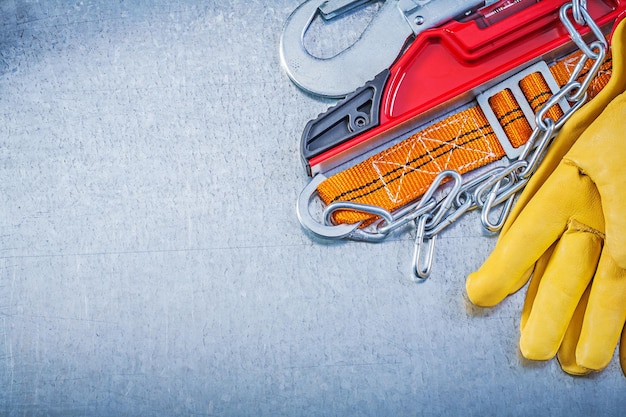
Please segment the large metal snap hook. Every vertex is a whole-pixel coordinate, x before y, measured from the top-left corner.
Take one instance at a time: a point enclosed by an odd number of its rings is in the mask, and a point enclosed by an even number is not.
[[[398,1],[386,1],[355,43],[331,58],[319,58],[310,54],[304,46],[304,36],[311,23],[323,10],[328,19],[345,12],[346,8],[351,9],[372,0],[351,1],[334,11],[326,12],[323,8],[328,8],[329,1],[321,0],[308,0],[295,9],[286,21],[280,41],[280,54],[282,66],[292,81],[302,89],[321,96],[336,98],[345,96],[359,87],[392,64],[413,32],[397,6]]]
[[[297,216],[302,226],[310,232],[319,237],[329,239],[339,239],[346,238],[352,234],[360,225],[360,223],[354,224],[327,225],[319,222],[311,215],[309,206],[317,194],[317,188],[326,178],[323,174],[318,174],[308,183],[302,191],[297,201],[296,210]]]
[[[354,44],[330,58],[319,58],[311,55],[304,46],[304,36],[312,21],[320,14],[327,20],[341,15],[357,7],[376,0],[308,0],[295,9],[286,21],[280,41],[280,54],[282,66],[294,83],[303,89],[317,95],[333,98],[344,97],[375,77],[379,73],[391,66],[401,53],[411,37],[431,28],[436,27],[458,16],[466,14],[485,4],[484,0],[385,0],[380,9]]]
[[[385,239],[386,234],[375,231],[365,231],[360,229],[362,222],[350,224],[332,224],[332,215],[335,211],[347,209],[354,210],[378,216],[389,224],[394,223],[394,218],[388,211],[382,208],[370,205],[344,201],[335,202],[330,204],[322,212],[323,221],[320,222],[313,217],[310,211],[310,203],[317,195],[317,187],[327,178],[322,174],[317,174],[311,181],[302,191],[298,199],[296,209],[297,215],[302,227],[318,237],[326,239],[350,239],[358,241],[372,242],[379,242]]]

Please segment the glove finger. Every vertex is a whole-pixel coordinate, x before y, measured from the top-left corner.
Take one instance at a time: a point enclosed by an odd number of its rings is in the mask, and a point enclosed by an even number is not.
[[[577,364],[576,356],[576,350],[580,337],[584,316],[588,301],[591,285],[589,285],[585,291],[577,307],[566,331],[561,345],[557,354],[557,358],[562,369],[567,373],[573,375],[583,375],[588,374],[590,370]]]
[[[605,249],[602,254],[593,282],[591,290],[579,341],[576,350],[576,360],[579,365],[592,370],[600,370],[607,366],[612,358],[626,320],[626,270],[621,269]]]
[[[572,227],[565,232],[556,246],[537,289],[537,293],[527,320],[520,337],[520,349],[524,357],[534,360],[546,360],[554,357],[562,341],[567,328],[584,291],[594,274],[602,245],[602,238],[594,233],[582,232]]]
[[[523,285],[522,279],[525,274],[565,230],[572,214],[576,211],[582,221],[594,227],[604,227],[591,221],[594,213],[601,213],[597,191],[588,177],[579,174],[578,168],[570,164],[561,164],[528,204],[508,231],[501,235],[494,250],[479,270],[469,275],[466,282],[467,295],[473,303],[480,306],[493,306]]]
[[[544,253],[536,263],[533,271],[532,272],[532,277],[527,290],[524,303],[521,314],[520,326],[520,330],[523,330],[530,314],[537,292],[540,283],[546,268],[554,250],[555,245],[553,245]]]

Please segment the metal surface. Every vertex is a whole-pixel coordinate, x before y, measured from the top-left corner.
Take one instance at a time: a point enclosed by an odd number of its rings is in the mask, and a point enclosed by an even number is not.
[[[516,345],[523,293],[515,294],[494,310],[473,308],[464,295],[464,276],[479,266],[496,240],[481,233],[475,212],[452,226],[437,241],[433,278],[418,286],[408,278],[413,240],[408,236],[378,244],[346,243],[321,244],[302,233],[292,202],[307,181],[299,159],[299,138],[306,121],[329,105],[300,92],[281,71],[277,47],[283,23],[299,1],[250,2],[146,1],[7,1],[0,2],[0,347],[0,416],[87,416],[318,416],[461,416],[622,416],[626,407],[626,383],[615,360],[600,374],[579,379],[562,374],[556,362],[531,363],[520,358]]]

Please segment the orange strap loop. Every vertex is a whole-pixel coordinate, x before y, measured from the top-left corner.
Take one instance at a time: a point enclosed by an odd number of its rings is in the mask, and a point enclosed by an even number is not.
[[[480,107],[476,105],[451,115],[411,136],[403,141],[346,170],[332,176],[319,185],[317,192],[326,205],[339,201],[347,201],[378,206],[391,212],[413,201],[425,193],[436,176],[444,170],[454,170],[463,174],[503,158],[506,154]],[[526,143],[533,130],[511,91],[503,90],[489,99],[489,104],[512,145],[517,148]],[[553,94],[541,74],[536,72],[525,77],[518,83],[535,114]],[[552,66],[550,70],[559,87],[566,84],[579,58],[579,53],[569,56]],[[612,67],[611,58],[609,54],[588,90],[588,98],[595,96],[609,80]],[[335,223],[355,223],[363,220],[367,224],[376,218],[370,214],[349,210],[340,210],[334,214]],[[556,121],[563,115],[562,109],[555,104],[546,115]],[[582,80],[588,72],[587,67],[580,76]]]

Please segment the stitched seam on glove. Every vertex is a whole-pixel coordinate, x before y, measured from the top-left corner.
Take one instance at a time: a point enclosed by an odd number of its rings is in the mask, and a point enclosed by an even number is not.
[[[593,234],[599,237],[603,240],[605,239],[605,234],[592,227],[578,221],[574,219],[570,219],[567,224],[567,229],[572,230]]]

